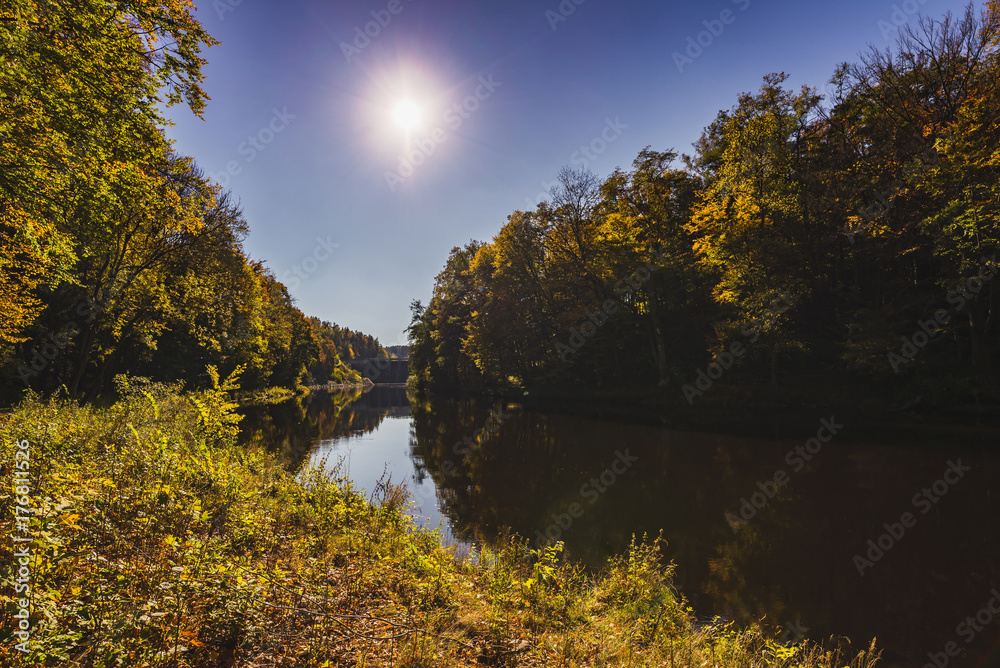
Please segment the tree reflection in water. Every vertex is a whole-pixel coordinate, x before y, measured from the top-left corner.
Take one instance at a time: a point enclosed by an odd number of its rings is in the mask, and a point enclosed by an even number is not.
[[[405,417],[409,412],[405,389],[395,388],[377,388],[367,391],[357,388],[332,393],[318,392],[305,396],[300,396],[280,404],[247,407],[242,410],[244,417],[240,424],[241,431],[240,442],[262,444],[271,451],[280,453],[289,470],[299,470],[306,461],[310,452],[321,442],[373,432],[386,417]]]
[[[609,555],[624,551],[633,534],[656,536],[662,530],[668,557],[677,563],[677,584],[702,616],[718,615],[746,624],[762,621],[774,630],[807,627],[812,640],[845,635],[864,645],[877,636],[889,664],[923,665],[928,651],[936,651],[954,636],[955,624],[979,609],[1000,578],[1000,522],[990,509],[1000,458],[991,446],[996,436],[925,435],[899,443],[844,433],[832,441],[800,472],[784,462],[786,452],[813,436],[823,414],[796,439],[755,438],[678,432],[659,428],[520,411],[465,458],[454,454],[464,438],[483,426],[492,408],[470,402],[436,402],[414,405],[411,449],[416,468],[432,478],[456,533],[467,541],[489,543],[508,530],[531,541],[565,514],[571,503],[581,503],[585,512],[561,535],[569,555],[591,566],[601,566]],[[911,497],[940,477],[950,457],[973,463],[974,469],[918,522],[886,556],[860,577],[851,558],[904,511],[913,509]],[[738,511],[741,499],[757,492],[759,482],[772,480],[777,469],[785,469],[791,480],[747,523],[734,531],[724,516]],[[623,447],[640,460],[600,495],[582,495],[580,488],[604,471]],[[989,635],[968,648],[970,658],[984,659],[1000,636],[1000,629],[985,629]],[[452,475],[448,460],[461,464]]]

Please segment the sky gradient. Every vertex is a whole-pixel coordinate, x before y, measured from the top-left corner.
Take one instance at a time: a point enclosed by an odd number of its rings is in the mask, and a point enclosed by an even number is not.
[[[290,1],[219,0],[197,3],[200,22],[221,44],[206,51],[205,88],[212,98],[201,121],[179,106],[167,110],[176,125],[168,130],[178,152],[192,157],[241,201],[252,232],[244,247],[252,258],[266,261],[305,313],[379,337],[383,345],[404,344],[411,299],[426,301],[452,246],[493,238],[513,210],[530,208],[553,182],[561,166],[587,167],[603,178],[617,167],[627,168],[643,146],[687,152],[719,110],[732,108],[741,92],[757,90],[765,73],[787,71],[791,89],[806,84],[823,89],[839,61],[855,62],[868,45],[885,48],[895,40],[895,24],[916,22],[916,10],[938,19],[949,11],[960,15],[967,3],[950,0],[843,0],[837,2],[738,0],[671,2],[594,0],[475,2],[454,0]],[[410,98],[423,109],[423,126],[407,134],[393,120],[394,106]]]

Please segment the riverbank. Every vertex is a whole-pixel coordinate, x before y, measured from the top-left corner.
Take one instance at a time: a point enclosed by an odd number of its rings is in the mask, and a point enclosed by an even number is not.
[[[358,382],[344,383],[329,382],[325,384],[310,385],[308,388],[311,392],[332,392],[356,389],[368,390],[376,385],[369,378],[364,378]]]
[[[672,568],[661,563],[657,540],[638,541],[596,575],[587,575],[555,549],[536,552],[511,539],[500,552],[484,551],[471,560],[443,547],[438,534],[417,530],[405,515],[406,491],[386,484],[366,500],[346,480],[321,469],[307,469],[294,477],[262,449],[235,446],[234,404],[219,389],[181,397],[153,389],[133,395],[103,410],[69,404],[28,402],[0,419],[2,479],[12,480],[17,459],[29,462],[27,491],[5,484],[0,498],[7,506],[28,504],[34,517],[23,535],[31,538],[28,579],[31,595],[27,656],[15,649],[11,583],[7,580],[0,635],[0,664],[9,665],[317,666],[348,665],[383,666],[592,666],[735,665],[841,667],[848,661],[766,639],[758,631],[695,623],[695,614],[672,587]],[[6,540],[0,548],[2,563],[12,563],[15,548]],[[861,656],[851,666],[872,666],[871,656]]]
[[[353,390],[368,390],[375,386],[368,378],[356,382],[338,383],[331,381],[325,384],[315,384],[294,389],[283,387],[272,387],[262,390],[237,394],[237,401],[242,406],[269,405],[280,404],[296,397],[315,392],[333,392]]]

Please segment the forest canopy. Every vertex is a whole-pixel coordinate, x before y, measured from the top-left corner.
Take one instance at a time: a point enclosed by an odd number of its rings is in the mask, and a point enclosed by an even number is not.
[[[549,199],[530,211],[514,211],[492,241],[453,248],[427,306],[415,301],[410,331],[412,369],[418,386],[446,391],[497,391],[657,385],[693,404],[723,371],[731,382],[774,383],[818,375],[921,395],[956,390],[974,394],[996,390],[995,354],[1000,344],[996,315],[1000,204],[1000,4],[994,0],[979,14],[970,6],[964,14],[904,27],[894,48],[866,52],[857,63],[837,66],[824,96],[811,87],[790,90],[785,72],[766,75],[759,90],[743,94],[706,127],[690,156],[646,147],[630,166],[601,179],[587,171],[562,170]]]

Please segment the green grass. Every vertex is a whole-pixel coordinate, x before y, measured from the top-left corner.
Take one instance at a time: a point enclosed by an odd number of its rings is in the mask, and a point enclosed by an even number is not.
[[[0,419],[0,503],[7,518],[13,515],[12,477],[16,440],[30,441],[33,504],[32,619],[31,653],[25,656],[14,650],[12,542],[0,543],[0,604],[0,666],[304,666],[609,666],[869,667],[875,662],[871,652],[847,661],[809,648],[781,645],[755,629],[695,625],[692,611],[672,587],[672,568],[662,563],[657,541],[639,540],[595,575],[562,558],[561,545],[536,552],[514,538],[464,560],[443,547],[437,533],[417,530],[405,514],[406,491],[388,484],[367,500],[328,467],[313,467],[293,476],[264,450],[235,446],[236,424],[228,394],[236,385],[227,380],[208,392],[179,396],[173,387],[122,388],[127,397],[104,409],[30,399]]]

